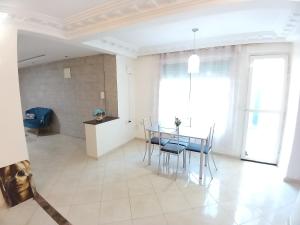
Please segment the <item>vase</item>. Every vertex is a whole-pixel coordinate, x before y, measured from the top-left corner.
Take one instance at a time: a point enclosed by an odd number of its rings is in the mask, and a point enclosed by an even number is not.
[[[97,121],[101,121],[103,118],[102,114],[101,116],[96,116],[96,119]]]

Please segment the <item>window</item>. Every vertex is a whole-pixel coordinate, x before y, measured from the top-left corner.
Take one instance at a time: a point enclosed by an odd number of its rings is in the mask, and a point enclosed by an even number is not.
[[[165,64],[163,70],[166,73],[162,75],[160,83],[159,102],[159,118],[161,122],[168,125],[174,123],[175,116],[181,118],[185,127],[190,125],[193,127],[198,126],[205,121],[214,121],[218,122],[218,126],[223,128],[223,133],[226,126],[228,116],[231,93],[231,81],[229,76],[231,64],[231,60],[217,60],[219,61],[207,62],[201,62],[200,67],[200,74],[191,74],[191,85],[190,82],[190,76],[187,72],[187,64]],[[180,73],[178,75],[178,71],[183,71]]]

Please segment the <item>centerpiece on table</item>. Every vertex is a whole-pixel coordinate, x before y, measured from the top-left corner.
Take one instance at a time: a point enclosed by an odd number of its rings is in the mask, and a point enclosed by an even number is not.
[[[94,110],[93,115],[97,121],[101,121],[105,116],[105,111],[103,109],[99,108],[98,108]]]
[[[175,117],[175,125],[177,130],[179,130],[179,126],[181,125],[181,120],[177,117]]]

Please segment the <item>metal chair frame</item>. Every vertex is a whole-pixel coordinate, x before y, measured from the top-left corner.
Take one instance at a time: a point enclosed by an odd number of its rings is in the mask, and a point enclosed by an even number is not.
[[[209,134],[207,143],[206,144],[205,148],[208,148],[208,150],[206,154],[205,155],[205,166],[207,166],[209,170],[212,180],[213,178],[213,177],[210,165],[210,159],[209,161],[210,157],[212,159],[216,172],[218,169],[212,152],[213,148],[213,144],[214,134],[215,123],[211,126]],[[191,150],[190,152],[187,147],[187,151],[189,151],[189,164],[190,164],[191,155],[192,151]],[[202,151],[202,149],[199,150]]]
[[[170,157],[171,155],[175,155],[177,156],[176,173],[175,179],[176,179],[178,174],[179,160],[180,154],[186,149],[182,149],[184,150],[182,151],[179,151],[180,148],[186,148],[184,146],[180,145],[179,131],[180,130],[176,129],[176,134],[171,135],[170,140],[173,140],[173,144],[170,143],[170,145],[177,145],[177,152],[172,153],[172,152],[165,151],[164,148],[166,146],[158,145],[160,146],[159,157],[158,170],[158,174],[160,173],[161,167],[161,155],[164,154],[165,162],[168,166],[168,171],[169,169],[169,165]],[[158,130],[159,135],[159,139],[160,141],[162,137],[162,133],[160,131],[160,126]],[[165,153],[168,156],[166,157],[165,158]],[[184,158],[184,154],[182,154],[183,156]],[[174,144],[175,143],[177,144]]]
[[[148,137],[147,133],[148,133],[146,130],[146,123],[147,119],[149,120],[149,123],[151,127],[152,125],[152,121],[151,117],[147,118],[144,118],[142,121],[143,125],[144,133],[145,146],[145,150],[143,158],[143,162],[144,161],[148,151],[148,144],[150,144],[152,145],[151,148],[152,148],[151,151],[151,157],[154,149],[154,144],[149,143],[149,140],[151,140],[151,137],[148,138],[147,135]]]

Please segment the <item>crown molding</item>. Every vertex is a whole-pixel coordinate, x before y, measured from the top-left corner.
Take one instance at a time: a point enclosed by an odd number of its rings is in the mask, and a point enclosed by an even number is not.
[[[22,29],[35,32],[41,32],[66,39],[75,39],[90,34],[109,30],[127,25],[134,24],[161,16],[190,9],[195,9],[195,7],[200,7],[210,6],[214,4],[223,4],[233,2],[240,2],[243,0],[138,0],[134,1],[130,0],[119,0],[117,1],[108,1],[100,5],[63,19],[60,19],[36,12],[27,10],[21,9],[0,3],[0,11],[8,13],[12,22]]]
[[[288,20],[283,28],[282,33],[281,31],[281,36],[287,37],[290,40],[296,40],[300,38],[300,6],[294,8]]]
[[[8,18],[9,22],[13,24],[20,30],[24,30],[34,32],[41,33],[57,37],[65,39],[66,35],[65,34],[64,28],[64,24],[63,20],[43,14],[31,11],[18,9],[14,7],[9,6],[0,4],[0,11],[8,13]]]
[[[132,57],[136,57],[140,55],[145,55],[192,49],[191,43],[184,42],[161,46],[153,46],[138,48],[132,45],[111,37],[107,37],[99,35],[97,39],[85,41],[79,40],[84,36],[101,32],[108,32],[113,29],[119,28],[147,21],[162,16],[198,9],[205,9],[214,6],[222,6],[231,3],[238,3],[249,2],[244,0],[133,0],[119,0],[115,1],[107,1],[99,6],[91,8],[80,13],[71,16],[64,19],[60,19],[39,13],[16,8],[6,5],[0,4],[0,11],[9,13],[9,18],[19,29],[33,32],[45,34],[63,39],[72,40],[90,47],[116,54],[120,54]],[[243,44],[269,42],[280,42],[289,40],[300,36],[300,9],[299,4],[295,4],[294,8],[292,8],[291,15],[280,33],[268,32],[263,32],[247,34],[227,36],[203,40],[199,44],[203,47],[207,47],[236,44]]]
[[[108,2],[97,7],[95,7],[74,15],[65,19],[65,30],[68,36],[75,38],[97,32],[100,32],[118,28],[124,26],[132,25],[159,17],[189,10],[194,10],[197,8],[204,8],[209,6],[225,4],[236,2],[246,2],[241,0],[141,0],[137,1],[127,0],[121,0],[115,1]]]
[[[115,54],[119,54],[133,58],[135,58],[137,57],[138,49],[135,47],[127,43],[121,41],[114,38],[108,37],[104,38],[101,38],[93,40],[83,42],[84,45],[98,49],[102,51],[104,50],[106,52]]]
[[[215,38],[203,39],[197,42],[198,48],[205,48],[223,46],[234,45],[249,44],[266,43],[287,42],[287,38],[279,36],[274,32],[270,31],[271,32],[260,32],[248,33],[240,35],[231,35]],[[155,46],[140,48],[137,54],[139,56],[151,55],[156,54],[188,50],[192,50],[193,46],[192,42],[188,42],[179,42],[161,46]]]
[[[17,8],[0,3],[0,11],[8,13],[11,20],[21,29],[31,30],[35,32],[41,32],[66,39],[79,39],[79,38],[89,34],[96,33],[135,24],[155,18],[176,13],[183,12],[188,10],[203,9],[213,6],[225,5],[229,3],[243,3],[249,1],[241,0],[134,0],[118,0],[116,1],[107,1],[100,5],[73,15],[64,19],[60,19],[53,17],[44,14]],[[290,17],[282,31],[281,35],[284,36],[292,35],[300,22],[300,9],[299,4],[296,4]]]

